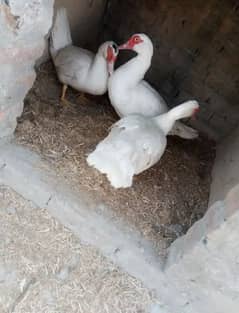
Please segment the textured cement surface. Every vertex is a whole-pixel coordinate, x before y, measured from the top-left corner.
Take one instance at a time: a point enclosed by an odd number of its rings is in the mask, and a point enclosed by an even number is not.
[[[219,202],[209,209],[205,217],[194,225],[185,236],[177,240],[170,249],[169,260],[164,270],[148,244],[144,241],[140,241],[138,234],[132,234],[125,225],[120,225],[106,214],[108,210],[101,205],[101,210],[92,210],[95,204],[86,201],[83,195],[75,195],[54,177],[47,165],[36,155],[23,148],[12,144],[6,144],[0,145],[0,182],[10,186],[27,199],[31,199],[41,207],[47,209],[44,214],[48,213],[59,222],[71,230],[82,243],[91,245],[116,264],[123,270],[140,281],[160,299],[161,306],[156,304],[152,306],[150,300],[147,309],[153,312],[181,313],[224,313],[228,310],[232,313],[238,313],[238,261],[239,257],[238,232],[238,189],[234,188],[227,196],[224,201]],[[16,285],[9,289],[10,299],[13,291],[15,302],[10,301],[8,305],[15,307],[15,303],[21,302],[32,286],[37,286],[34,277],[27,280],[22,279],[20,287],[15,283],[19,282],[13,268],[5,267],[1,269],[3,280]],[[73,257],[68,259],[66,268],[61,272],[62,264],[58,258],[53,265],[61,264],[54,273],[60,273],[61,280],[68,274],[78,261]],[[34,242],[32,234],[28,245],[32,251],[37,251]],[[6,209],[19,220],[13,205]],[[10,246],[11,240],[3,240],[2,244]],[[13,256],[16,252],[14,248],[10,252],[15,260],[20,258]],[[48,231],[47,228],[41,228],[41,236]],[[33,288],[38,295],[44,289],[43,284],[40,291]],[[7,234],[10,226],[3,230],[3,234]],[[20,235],[24,234],[24,228],[22,223]],[[140,309],[135,311],[130,309],[129,312],[145,312]],[[61,237],[61,231],[59,235],[60,244],[64,241]],[[34,214],[27,225],[34,221]],[[22,293],[15,295],[19,287]],[[5,246],[2,251],[8,251]],[[26,308],[21,312],[27,313]],[[49,240],[49,244],[55,241]],[[66,294],[62,296],[66,300]],[[38,254],[34,253],[34,258]]]
[[[59,312],[66,313],[83,312],[87,313],[118,312],[154,312],[158,307],[151,292],[138,281],[122,271],[101,255],[97,249],[84,245],[80,241],[73,233],[63,226],[45,210],[24,199],[11,189],[0,184],[0,217],[1,221],[0,234],[0,313],[10,312],[27,313],[48,313]]]

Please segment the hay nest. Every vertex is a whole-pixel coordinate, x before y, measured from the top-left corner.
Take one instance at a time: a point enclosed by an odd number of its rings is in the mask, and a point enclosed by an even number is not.
[[[95,148],[96,144],[106,136],[109,128],[118,118],[109,103],[107,97],[89,97],[87,102],[82,101],[76,91],[69,90],[66,97],[72,104],[64,107],[59,102],[61,87],[56,78],[54,69],[51,63],[46,63],[39,69],[37,79],[33,87],[25,99],[24,113],[20,119],[16,133],[18,142],[29,147],[40,154],[50,162],[59,175],[65,179],[75,189],[90,192],[93,197],[102,201],[110,207],[115,216],[128,222],[132,227],[136,227],[145,237],[153,241],[160,254],[164,254],[165,250],[174,239],[186,232],[189,227],[205,213],[207,206],[211,179],[210,175],[214,158],[214,146],[211,142],[204,138],[194,141],[189,141],[174,137],[169,137],[166,152],[158,164],[145,172],[135,177],[133,187],[128,189],[116,190],[112,188],[106,178],[93,168],[88,167],[86,160],[87,155]]]

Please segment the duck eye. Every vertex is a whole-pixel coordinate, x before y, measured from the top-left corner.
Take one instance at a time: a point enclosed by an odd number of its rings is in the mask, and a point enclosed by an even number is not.
[[[140,39],[137,35],[134,39],[134,40],[137,44],[140,40]]]

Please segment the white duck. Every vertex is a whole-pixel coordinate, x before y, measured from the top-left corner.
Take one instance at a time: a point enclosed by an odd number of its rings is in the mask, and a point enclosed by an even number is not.
[[[87,161],[89,165],[94,167],[107,176],[112,186],[116,188],[124,188],[132,186],[133,176],[140,173],[149,168],[159,161],[165,150],[167,141],[167,135],[172,128],[176,120],[194,115],[199,109],[199,104],[195,101],[188,101],[176,107],[165,113],[155,117],[147,117],[135,114],[124,117],[113,125],[109,134],[103,141],[98,144],[95,150],[88,156]]]
[[[154,89],[143,79],[151,64],[151,60],[153,55],[153,45],[149,37],[144,34],[135,34],[124,44],[119,47],[120,50],[126,49],[135,51],[138,55],[114,71],[109,79],[108,88],[109,97],[112,105],[120,117],[123,117],[132,114],[141,114],[145,116],[152,117],[164,113],[168,111],[168,107],[165,101],[155,89]],[[169,135],[177,135],[183,138],[190,139],[196,138],[198,135],[197,131],[177,121]]]
[[[65,8],[61,8],[57,10],[56,16],[51,34],[50,47],[50,52],[57,71],[58,78],[62,82],[63,86],[61,100],[65,102],[65,95],[68,85],[81,92],[85,92],[94,95],[103,95],[107,90],[108,79],[109,75],[107,65],[107,61],[112,72],[112,65],[117,58],[118,48],[114,42],[110,41],[104,43],[100,46],[96,55],[89,51],[72,45],[72,41],[67,13]]]

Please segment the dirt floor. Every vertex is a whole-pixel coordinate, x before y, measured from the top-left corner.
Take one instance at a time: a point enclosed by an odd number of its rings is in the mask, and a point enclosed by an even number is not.
[[[115,215],[128,221],[131,225],[136,226],[145,237],[152,240],[161,255],[173,240],[187,231],[189,227],[206,212],[211,179],[210,175],[215,153],[214,144],[203,137],[195,141],[189,141],[174,137],[168,137],[168,146],[164,155],[158,164],[135,178],[133,188],[117,190],[112,188],[106,178],[93,168],[87,167],[86,156],[95,148],[96,144],[106,136],[109,128],[117,117],[109,103],[107,97],[88,97],[87,103],[78,97],[78,93],[70,89],[67,94],[67,99],[71,101],[72,105],[64,106],[59,102],[61,87],[56,78],[54,69],[51,63],[46,63],[39,69],[37,79],[32,89],[26,98],[24,112],[20,119],[16,133],[18,142],[25,145],[38,152],[51,163],[59,175],[65,178],[73,189],[90,192],[93,197],[103,201],[111,208]]]
[[[0,233],[0,313],[108,313],[112,312],[119,313],[145,313],[150,311],[151,305],[156,303],[154,295],[144,288],[140,282],[121,271],[106,259],[95,249],[81,244],[80,240],[48,214],[46,210],[40,209],[14,192],[10,189],[0,185],[0,218],[1,222]]]

